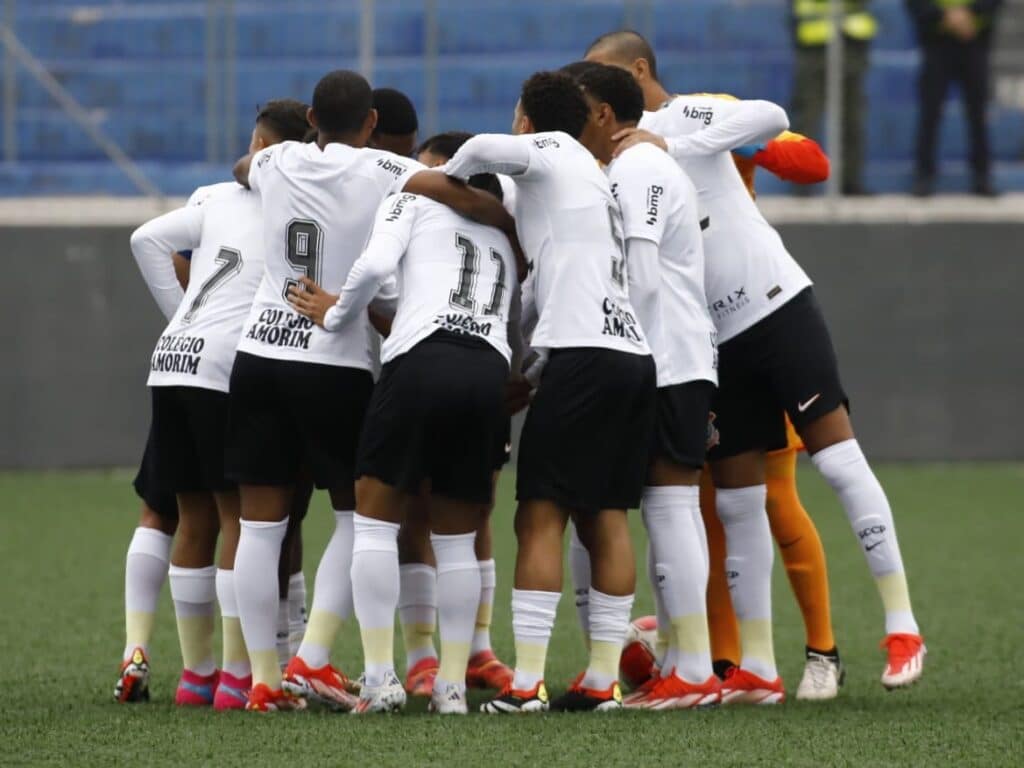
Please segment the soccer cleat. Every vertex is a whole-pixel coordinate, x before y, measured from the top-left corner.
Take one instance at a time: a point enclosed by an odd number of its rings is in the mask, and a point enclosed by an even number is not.
[[[361,691],[355,707],[351,710],[351,714],[358,715],[377,713],[389,713],[398,712],[404,709],[407,698],[406,691],[402,683],[394,672],[390,671],[386,674],[383,682],[377,686],[371,686],[364,684]]]
[[[807,649],[804,672],[796,694],[797,700],[816,701],[830,700],[836,698],[845,679],[845,669],[837,653],[829,654],[823,654]]]
[[[721,699],[722,704],[749,704],[768,705],[780,703],[786,698],[781,676],[772,681],[766,680],[740,667],[733,667],[727,674],[726,678],[721,685],[722,690]]]
[[[882,685],[889,690],[910,686],[920,678],[923,672],[924,658],[927,652],[923,637],[917,634],[903,633],[894,633],[886,636],[880,645],[888,651],[887,665],[881,677]]]
[[[245,708],[249,698],[249,692],[252,686],[252,678],[250,674],[243,678],[236,677],[221,670],[213,700],[214,710],[221,711]]]
[[[597,690],[584,687],[578,678],[564,694],[551,702],[551,710],[563,712],[581,712],[594,711],[603,712],[621,710],[623,706],[621,690],[618,681],[614,682],[605,690]]]
[[[623,703],[626,708],[644,708],[640,704],[650,693],[656,686],[661,679],[661,675],[659,670],[655,668],[651,676],[636,689],[624,697]]]
[[[640,708],[652,710],[666,710],[708,708],[718,706],[722,696],[722,683],[714,674],[702,683],[694,684],[681,679],[674,671],[670,674],[661,677],[659,683],[655,685],[645,699],[629,708]]]
[[[466,715],[468,711],[465,688],[455,683],[444,684],[443,690],[435,683],[432,692],[428,710],[433,713]]]
[[[217,687],[219,675],[216,670],[208,676],[200,676],[187,669],[182,671],[175,697],[175,705],[180,706],[209,706],[213,704],[215,691]]]
[[[114,698],[118,703],[133,703],[146,702],[150,700],[149,684],[150,668],[148,658],[143,648],[135,647],[128,659],[122,662],[119,679],[115,685]]]
[[[480,711],[487,714],[507,714],[545,712],[549,710],[549,697],[544,682],[540,681],[532,689],[524,690],[514,689],[511,683],[506,686],[495,699],[481,705]]]
[[[263,712],[290,711],[302,710],[306,708],[306,701],[282,689],[272,689],[264,683],[258,683],[251,689],[245,709],[249,711]]]
[[[285,671],[281,687],[292,695],[335,711],[351,711],[356,704],[356,697],[348,691],[350,684],[346,677],[330,664],[317,668],[310,668],[301,657],[296,656],[289,663]]]
[[[434,684],[439,668],[438,658],[428,657],[417,661],[407,672],[405,684],[405,690],[409,695],[427,697],[431,696]]]
[[[488,649],[475,654],[469,659],[466,676],[466,684],[468,688],[502,690],[513,681],[514,671],[496,657],[492,650]]]

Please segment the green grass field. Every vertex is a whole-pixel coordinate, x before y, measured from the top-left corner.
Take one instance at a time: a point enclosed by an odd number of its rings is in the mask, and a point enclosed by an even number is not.
[[[171,703],[180,664],[169,597],[164,593],[154,646],[153,703],[121,707],[110,700],[122,643],[123,560],[138,509],[125,472],[0,474],[1,665],[0,765],[406,765],[779,765],[1019,765],[1024,763],[1024,687],[1016,676],[1023,663],[1024,600],[1020,588],[1024,518],[1024,466],[886,466],[879,472],[893,503],[915,603],[930,649],[924,680],[912,690],[888,694],[879,686],[881,611],[872,583],[837,502],[808,465],[800,466],[804,501],[818,522],[828,552],[836,631],[850,673],[839,701],[823,705],[788,704],[768,710],[732,709],[694,713],[618,713],[610,715],[443,719],[428,717],[419,701],[403,716],[360,719],[313,712],[272,716],[176,710]],[[510,573],[514,552],[511,484],[506,476],[495,524],[499,579],[494,632],[496,650],[511,662]],[[794,690],[802,667],[803,637],[799,617],[778,562],[775,587],[776,647],[784,679]],[[549,657],[549,688],[561,689],[586,661],[571,602],[563,599]],[[307,572],[311,581],[329,524],[324,501],[319,498],[306,526]],[[358,634],[347,626],[337,650],[337,661],[352,674],[359,671]],[[642,585],[635,613],[651,613],[649,589]]]

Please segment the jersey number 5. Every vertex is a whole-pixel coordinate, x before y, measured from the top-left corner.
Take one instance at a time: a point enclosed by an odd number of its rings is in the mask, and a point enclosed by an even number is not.
[[[480,258],[479,251],[475,243],[463,234],[456,233],[456,247],[462,253],[463,263],[460,272],[458,286],[450,292],[449,302],[452,307],[475,315],[477,311],[477,302],[474,297],[476,282],[480,267]],[[483,315],[499,315],[505,292],[506,274],[505,258],[494,249],[490,249],[490,258],[497,264],[497,273],[491,294],[490,302],[483,308]]]
[[[295,271],[319,284],[321,277],[322,249],[322,230],[315,221],[297,219],[290,222],[286,231],[286,257],[289,264]],[[288,302],[288,294],[291,287],[301,285],[298,279],[290,278],[285,280],[283,291],[284,300]]]
[[[242,257],[239,251],[224,247],[219,252],[215,260],[220,266],[202,285],[199,292],[182,318],[183,323],[191,323],[197,313],[207,301],[211,293],[223,285],[239,273],[243,266]]]

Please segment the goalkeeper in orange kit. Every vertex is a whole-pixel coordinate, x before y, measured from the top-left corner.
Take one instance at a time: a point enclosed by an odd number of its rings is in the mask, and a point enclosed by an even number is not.
[[[835,675],[838,653],[832,629],[825,553],[816,527],[801,503],[796,487],[796,461],[803,444],[787,420],[788,442],[786,449],[767,455],[767,512],[772,533],[778,544],[790,583],[800,608],[805,626],[807,663],[797,694],[798,699],[820,700],[834,698],[842,681],[842,673]],[[740,659],[739,631],[729,592],[725,564],[726,552],[724,531],[715,513],[714,488],[708,472],[702,473],[701,504],[709,546],[710,572],[707,596],[709,626],[716,671],[722,675]],[[754,176],[759,166],[784,180],[801,184],[820,183],[829,177],[829,160],[817,143],[807,137],[787,131],[764,145],[743,148],[733,153],[737,167],[751,194],[755,197]]]

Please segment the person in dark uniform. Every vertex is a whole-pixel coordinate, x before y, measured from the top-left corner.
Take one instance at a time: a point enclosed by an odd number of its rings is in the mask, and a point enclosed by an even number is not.
[[[934,193],[936,170],[936,147],[943,106],[950,82],[959,81],[966,114],[970,144],[970,159],[973,176],[972,190],[975,194],[989,196],[996,195],[990,176],[990,149],[987,130],[986,107],[989,94],[990,52],[996,16],[1003,0],[905,0],[908,10],[917,26],[922,53],[922,62],[919,85],[919,106],[914,194],[926,197]]]

